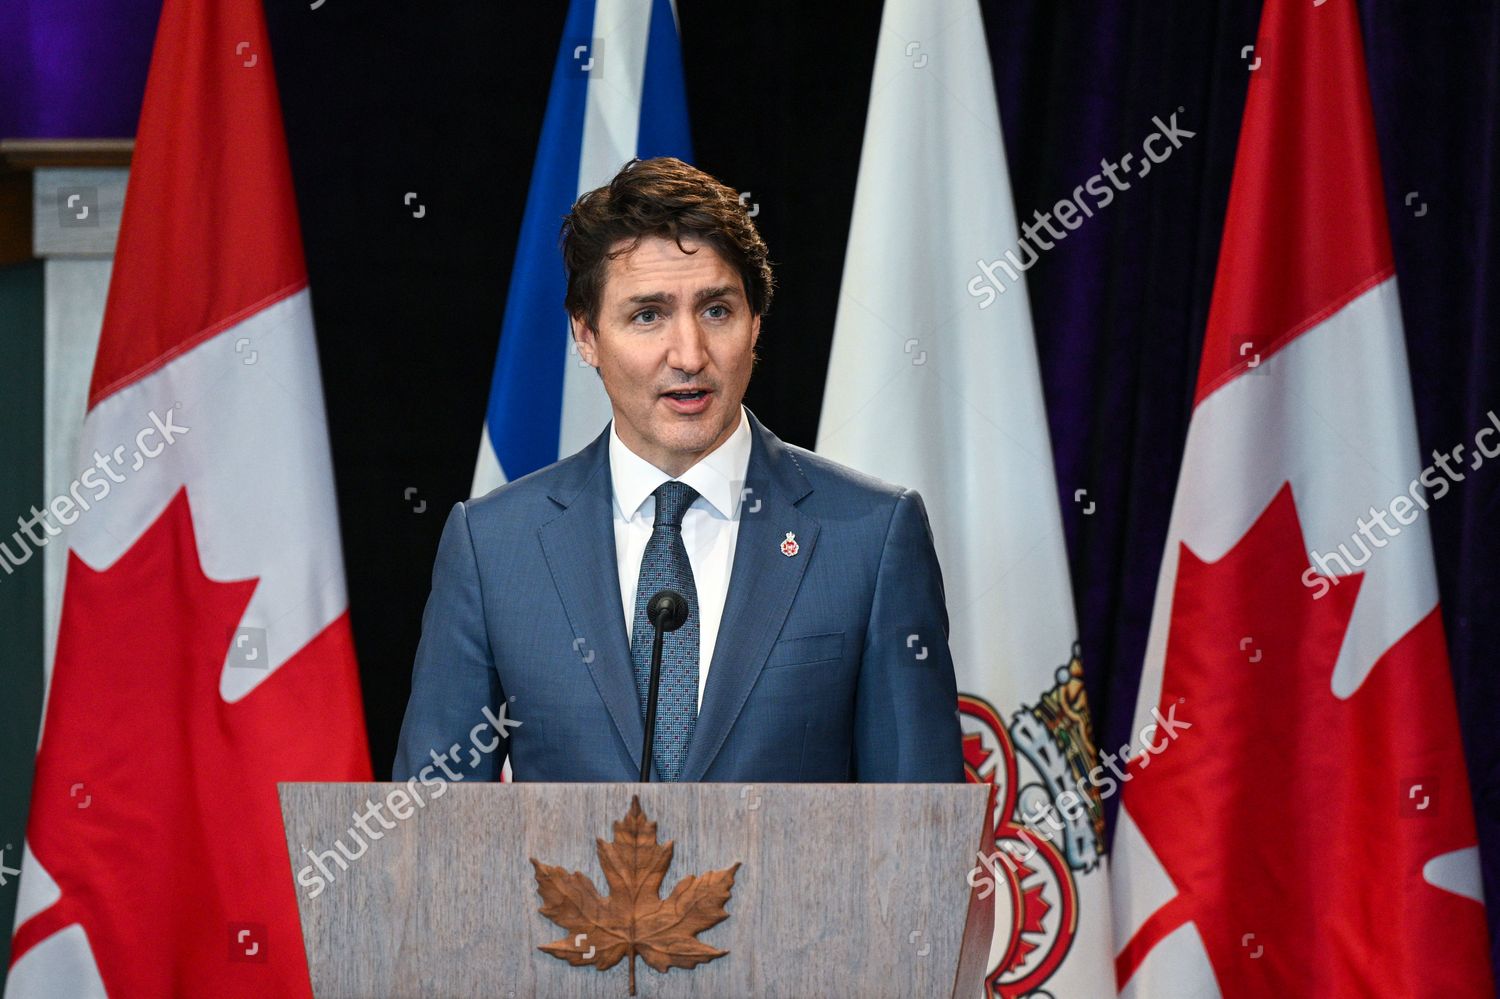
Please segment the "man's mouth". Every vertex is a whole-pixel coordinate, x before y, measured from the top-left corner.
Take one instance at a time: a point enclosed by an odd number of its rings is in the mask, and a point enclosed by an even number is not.
[[[711,390],[699,388],[689,388],[681,390],[675,390],[663,393],[661,397],[666,400],[670,408],[680,414],[687,415],[692,415],[703,412],[707,407]]]

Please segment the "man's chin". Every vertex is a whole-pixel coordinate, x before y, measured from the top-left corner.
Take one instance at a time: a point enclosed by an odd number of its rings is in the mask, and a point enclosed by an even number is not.
[[[713,446],[715,435],[709,432],[686,434],[669,432],[663,434],[658,438],[659,444],[663,449],[683,456],[698,456]]]
[[[686,457],[700,456],[713,448],[721,430],[721,421],[717,420],[710,422],[705,414],[693,417],[677,417],[656,425],[655,443],[659,448]]]

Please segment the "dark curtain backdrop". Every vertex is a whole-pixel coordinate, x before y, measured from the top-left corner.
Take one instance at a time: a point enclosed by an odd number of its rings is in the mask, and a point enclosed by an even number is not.
[[[352,611],[377,772],[389,766],[403,710],[432,558],[446,509],[467,495],[519,222],[565,4],[460,0],[428,5],[267,0],[307,250],[333,443]],[[1092,702],[1106,745],[1125,741],[1188,418],[1248,75],[1241,49],[1255,40],[1258,2],[984,0],[1018,215],[1048,206],[1143,139],[1158,114],[1198,133],[1177,154],[1049,252],[1028,274]],[[815,438],[879,21],[879,2],[730,3],[680,0],[689,101],[699,165],[753,196],[781,284],[747,402],[783,438],[811,447]],[[1438,4],[1360,0],[1423,452],[1469,441],[1500,402],[1495,293],[1488,279],[1497,245],[1497,103],[1500,99],[1500,5],[1480,0]],[[1487,896],[1500,901],[1500,585],[1496,466],[1487,463],[1431,510],[1443,606],[1482,842]],[[139,96],[139,69],[116,48],[71,73],[95,94],[123,94],[113,119],[58,134],[131,134]],[[108,9],[116,24],[136,23],[151,0],[29,0],[34,7]],[[0,130],[44,119],[0,110]],[[402,199],[415,191],[427,212],[415,220]],[[1086,488],[1096,508],[1088,517],[1071,497]]]

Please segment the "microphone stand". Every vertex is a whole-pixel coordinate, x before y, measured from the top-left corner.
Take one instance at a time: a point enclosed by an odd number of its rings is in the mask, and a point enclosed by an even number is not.
[[[645,721],[645,735],[642,753],[641,782],[650,782],[650,776],[653,760],[653,749],[660,679],[661,660],[663,649],[664,629],[655,626],[650,671],[649,690]]]
[[[655,630],[650,663],[649,685],[645,721],[644,742],[641,757],[641,782],[649,782],[652,765],[664,633],[678,629],[686,622],[689,612],[687,601],[682,595],[672,590],[664,589],[653,596],[647,606],[647,618]]]

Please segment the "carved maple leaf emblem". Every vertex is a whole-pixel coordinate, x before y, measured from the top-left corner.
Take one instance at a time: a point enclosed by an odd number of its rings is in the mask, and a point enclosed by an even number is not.
[[[657,841],[657,826],[642,810],[637,795],[623,820],[615,822],[613,842],[596,839],[598,857],[611,893],[601,896],[587,876],[532,860],[543,904],[539,911],[573,935],[537,948],[575,966],[592,965],[604,972],[626,957],[630,958],[629,995],[636,995],[635,962],[636,955],[661,974],[673,967],[689,969],[728,954],[698,940],[695,936],[729,917],[724,905],[730,896],[739,862],[727,869],[684,877],[665,900],[660,897],[661,886],[672,860],[675,843]]]

